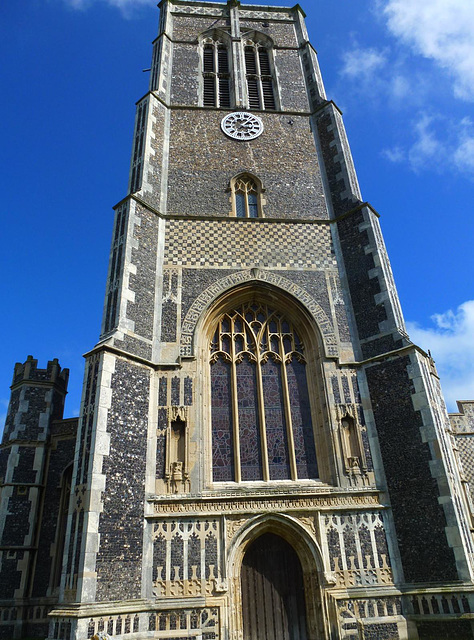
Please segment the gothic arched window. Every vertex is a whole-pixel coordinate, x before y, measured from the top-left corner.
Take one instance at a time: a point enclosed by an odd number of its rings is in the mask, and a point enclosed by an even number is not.
[[[262,216],[262,206],[261,197],[262,189],[260,181],[247,174],[241,174],[232,180],[231,184],[231,188],[233,195],[233,211],[235,216],[241,218],[257,218]]]
[[[276,105],[273,76],[271,62],[271,49],[268,45],[261,42],[256,38],[255,41],[251,40],[246,40],[244,46],[244,54],[248,96],[249,108],[255,109],[276,110]]]
[[[318,474],[303,343],[291,322],[281,313],[263,303],[247,302],[220,316],[210,347],[211,377],[212,447],[213,481],[254,481],[316,479]]]
[[[203,106],[220,107],[228,108],[231,106],[230,77],[229,50],[225,42],[216,37],[205,38],[202,43],[202,50]]]

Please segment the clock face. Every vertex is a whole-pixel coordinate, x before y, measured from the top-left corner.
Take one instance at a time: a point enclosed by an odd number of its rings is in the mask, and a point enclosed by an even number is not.
[[[255,139],[262,133],[264,129],[262,120],[259,117],[247,112],[234,112],[224,117],[221,122],[221,128],[226,135],[237,140],[243,140],[245,141]]]

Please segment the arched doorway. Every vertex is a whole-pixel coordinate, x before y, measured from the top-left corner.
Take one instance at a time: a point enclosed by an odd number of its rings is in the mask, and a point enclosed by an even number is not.
[[[307,634],[305,598],[302,567],[297,554],[290,544],[279,536],[272,533],[264,533],[248,547],[243,559],[241,574],[243,628],[243,640],[306,640]]]

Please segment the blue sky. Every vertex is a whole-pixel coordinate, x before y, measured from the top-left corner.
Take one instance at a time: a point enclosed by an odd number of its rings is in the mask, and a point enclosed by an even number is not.
[[[99,334],[112,223],[112,206],[126,194],[135,102],[146,93],[152,41],[157,33],[158,11],[153,0],[24,0],[0,5],[3,34],[0,41],[1,131],[3,245],[2,256],[2,355],[0,363],[0,414],[5,414],[14,363],[34,354],[42,367],[54,356],[72,370],[65,416],[78,415],[83,372],[82,354],[94,346]],[[455,410],[455,399],[474,399],[474,213],[474,5],[471,0],[332,0],[303,2],[311,41],[317,49],[328,95],[343,111],[363,195],[378,211],[411,338],[434,354],[450,410]],[[275,5],[288,6],[292,3],[276,1]]]

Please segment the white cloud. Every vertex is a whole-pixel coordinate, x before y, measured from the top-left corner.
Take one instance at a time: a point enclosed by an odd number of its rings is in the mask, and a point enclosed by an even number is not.
[[[420,118],[414,125],[415,140],[408,153],[408,157],[412,168],[417,171],[426,167],[439,167],[444,166],[444,162],[441,162],[445,154],[445,147],[438,138],[433,126],[436,119],[434,116],[430,116],[426,114],[422,114]]]
[[[411,124],[411,143],[383,149],[380,154],[392,163],[401,163],[407,160],[413,171],[431,170],[440,173],[449,171],[462,173],[474,180],[474,125],[470,118],[465,118],[460,121],[456,121],[441,114],[434,114],[422,113]]]
[[[454,82],[453,87],[455,95],[466,100],[474,100],[474,3],[470,0],[428,0],[424,2],[420,0],[389,0],[381,4],[383,13],[386,17],[388,29],[414,52],[433,61],[450,74]]]
[[[343,67],[341,71],[342,75],[354,78],[363,78],[370,81],[387,63],[387,56],[385,51],[377,50],[373,48],[365,48],[356,47],[351,50],[344,52],[342,57],[343,61]]]
[[[422,104],[426,93],[431,89],[430,81],[417,70],[412,69],[407,66],[407,59],[404,53],[393,51],[387,47],[383,48],[366,47],[356,44],[341,54],[342,66],[339,73],[344,82],[345,88],[350,82],[352,94],[361,95],[373,105],[383,106],[410,107],[414,105],[418,107]]]
[[[460,124],[459,143],[454,154],[454,161],[457,167],[462,171],[470,173],[474,176],[474,127],[471,120],[468,118],[464,118]]]
[[[449,411],[457,411],[456,400],[467,400],[474,399],[474,300],[469,300],[460,305],[455,311],[451,310],[438,314],[434,314],[431,318],[435,326],[430,327],[421,327],[418,323],[408,322],[407,327],[411,340],[426,350],[430,350],[435,361],[439,373],[444,394]]]
[[[406,152],[401,146],[397,146],[390,149],[388,148],[382,150],[381,155],[387,159],[391,162],[396,164],[406,161]]]
[[[411,83],[405,75],[397,74],[391,78],[390,87],[392,96],[398,100],[405,99],[410,93],[412,89]]]

